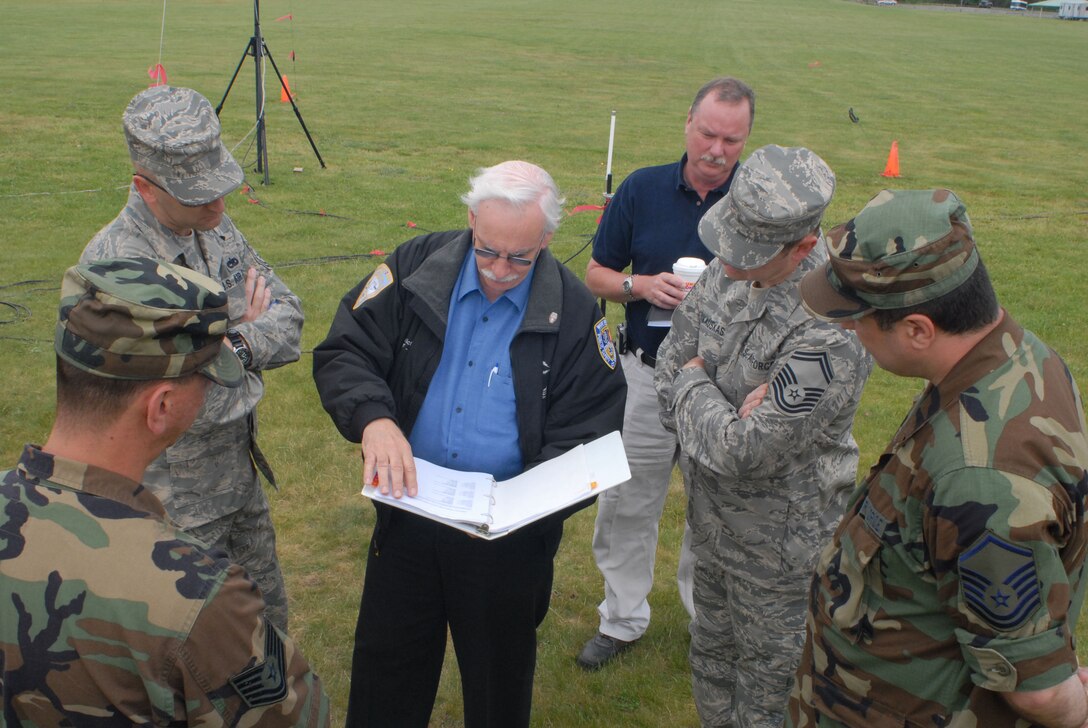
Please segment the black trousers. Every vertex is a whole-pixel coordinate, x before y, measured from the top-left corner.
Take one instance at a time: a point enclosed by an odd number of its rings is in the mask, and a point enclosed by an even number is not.
[[[493,541],[475,538],[452,528],[397,509],[381,515],[371,543],[354,646],[347,727],[427,728],[437,692],[449,627],[461,675],[466,728],[515,728],[529,725],[536,652],[536,631],[549,607],[553,575],[553,562],[562,534],[562,522],[538,524]]]

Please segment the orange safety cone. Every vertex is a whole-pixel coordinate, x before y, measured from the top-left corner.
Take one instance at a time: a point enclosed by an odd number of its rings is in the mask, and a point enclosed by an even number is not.
[[[886,177],[900,177],[898,142],[893,140],[891,147],[885,169],[881,176]]]
[[[288,76],[282,76],[281,96],[280,100],[282,104],[291,101],[294,97],[293,93],[290,90],[288,82]]]

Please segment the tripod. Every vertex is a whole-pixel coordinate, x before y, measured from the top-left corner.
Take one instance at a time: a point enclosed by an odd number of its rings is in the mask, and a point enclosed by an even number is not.
[[[287,87],[270,51],[262,36],[260,22],[259,0],[254,0],[254,34],[250,39],[237,65],[221,101],[215,109],[217,117],[223,107],[244,62],[248,56],[253,56],[255,63],[256,87],[256,118],[257,172],[263,172],[263,184],[269,184],[268,156],[265,125],[265,98],[263,78],[262,58],[266,55],[271,63],[281,88],[286,89]],[[288,92],[287,97],[290,101],[296,117],[322,168],[327,168],[294,100],[293,95]]]

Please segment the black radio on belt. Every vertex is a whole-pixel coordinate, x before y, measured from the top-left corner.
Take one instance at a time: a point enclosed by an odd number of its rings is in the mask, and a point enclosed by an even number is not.
[[[617,350],[620,355],[627,354],[629,343],[627,332],[627,327],[626,322],[616,325],[617,333],[616,342]]]

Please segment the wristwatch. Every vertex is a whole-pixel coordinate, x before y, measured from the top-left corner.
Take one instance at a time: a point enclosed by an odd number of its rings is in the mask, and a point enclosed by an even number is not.
[[[622,283],[622,290],[629,301],[634,301],[635,297],[633,291],[633,287],[634,275],[632,274],[625,278]]]
[[[226,336],[229,341],[236,355],[239,359],[244,369],[250,370],[253,360],[252,353],[243,335],[235,329],[228,329]]]

